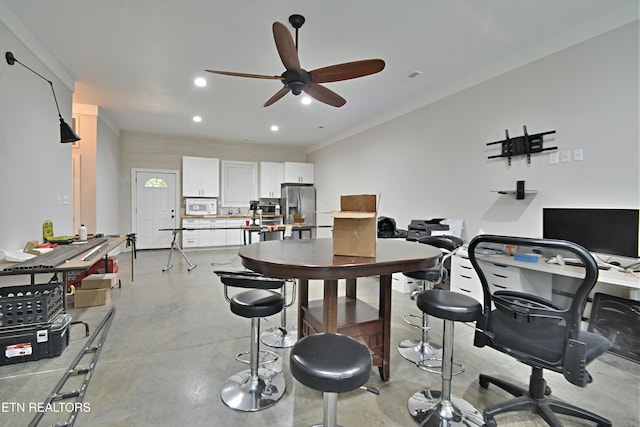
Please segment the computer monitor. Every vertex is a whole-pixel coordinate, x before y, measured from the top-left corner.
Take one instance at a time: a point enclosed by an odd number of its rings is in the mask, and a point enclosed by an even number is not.
[[[636,258],[640,256],[639,239],[639,231],[640,217],[638,209],[608,209],[586,208],[543,208],[543,238],[568,240],[581,245],[591,252],[596,253]]]

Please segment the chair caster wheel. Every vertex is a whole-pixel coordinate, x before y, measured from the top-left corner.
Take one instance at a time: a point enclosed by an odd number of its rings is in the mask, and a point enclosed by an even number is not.
[[[489,385],[489,381],[481,377],[480,376],[479,383],[479,384],[482,388],[487,389]]]
[[[497,427],[497,423],[496,423],[495,419],[491,418],[492,419],[485,419],[485,422],[484,427]]]

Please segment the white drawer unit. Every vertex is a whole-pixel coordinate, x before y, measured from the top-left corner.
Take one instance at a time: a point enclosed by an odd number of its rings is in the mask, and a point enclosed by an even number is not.
[[[552,284],[548,283],[551,279],[550,275],[540,272],[528,270],[523,270],[517,267],[505,265],[498,262],[486,260],[479,260],[492,292],[499,290],[511,290],[534,294],[547,299],[552,299]],[[466,251],[458,251],[452,258],[452,269],[450,285],[451,290],[469,295],[483,303],[483,292],[480,280],[470,261]]]
[[[482,303],[483,301],[483,292],[481,283],[465,251],[458,251],[455,255],[451,257],[451,267],[450,290],[471,296]]]
[[[182,248],[191,248],[199,246],[198,231],[196,230],[182,230]],[[197,228],[199,224],[198,223],[198,219],[192,218],[184,218],[182,221],[182,228]]]

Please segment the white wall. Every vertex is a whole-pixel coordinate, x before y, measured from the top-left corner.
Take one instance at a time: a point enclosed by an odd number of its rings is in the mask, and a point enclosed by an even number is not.
[[[115,130],[102,120],[99,112],[97,124],[97,153],[96,176],[96,231],[105,235],[116,234],[128,234],[130,231],[121,227],[119,222],[120,202],[119,187],[120,189],[119,162],[120,155],[119,134]]]
[[[42,223],[48,219],[53,221],[55,235],[73,234],[72,223],[72,187],[71,144],[61,144],[57,112],[49,84],[17,63],[10,67],[4,59],[4,52],[12,51],[16,58],[53,82],[61,113],[67,122],[71,124],[71,104],[72,92],[36,57],[26,47],[4,24],[0,21],[0,50],[3,56],[0,66],[0,201],[0,249],[21,249],[27,240],[42,240]]]
[[[490,233],[541,237],[542,207],[612,207],[635,208],[640,207],[639,92],[639,68],[638,21],[630,24],[428,105],[335,144],[308,154],[308,160],[315,163],[319,210],[337,209],[340,194],[367,193],[381,194],[379,214],[395,218],[399,228],[406,229],[411,220],[442,217],[465,219],[465,238],[470,239],[481,229]],[[523,135],[522,125],[526,125],[530,134],[550,130],[558,132],[545,141],[545,146],[558,146],[560,150],[584,149],[584,161],[549,165],[549,154],[534,154],[529,165],[524,158],[514,158],[510,167],[504,159],[488,160],[487,156],[500,153],[497,146],[486,147],[487,142],[504,139],[505,128],[514,136]],[[523,200],[490,192],[503,189],[515,190],[517,180],[525,180],[527,188],[539,191]]]

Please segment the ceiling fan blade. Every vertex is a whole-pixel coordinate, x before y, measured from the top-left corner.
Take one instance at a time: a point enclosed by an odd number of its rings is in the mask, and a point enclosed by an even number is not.
[[[253,78],[268,79],[282,80],[282,76],[274,76],[254,74],[231,72],[215,70],[210,70],[206,69],[205,71],[217,74],[232,76]]]
[[[280,99],[289,92],[289,88],[285,87],[281,89],[274,95],[268,100],[263,105],[262,107],[267,107],[273,104]]]
[[[305,93],[319,101],[335,107],[339,107],[343,106],[346,102],[346,100],[336,93],[327,88],[316,83],[311,83],[307,88],[303,89]]]
[[[341,81],[365,76],[377,73],[383,70],[385,66],[385,62],[380,59],[369,59],[339,64],[316,69],[311,71],[312,81],[318,83],[323,83]]]
[[[290,30],[281,22],[274,22],[272,28],[276,47],[282,62],[286,69],[300,74],[300,64],[297,49],[294,43]]]

